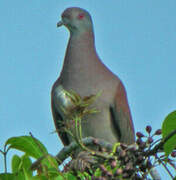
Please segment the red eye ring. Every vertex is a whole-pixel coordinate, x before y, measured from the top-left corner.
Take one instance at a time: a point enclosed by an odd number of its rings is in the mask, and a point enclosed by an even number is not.
[[[84,18],[85,16],[85,14],[84,13],[80,13],[78,16],[78,20],[79,18],[80,20]]]

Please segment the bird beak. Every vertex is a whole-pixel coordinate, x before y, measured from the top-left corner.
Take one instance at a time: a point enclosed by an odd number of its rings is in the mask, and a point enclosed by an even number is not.
[[[57,27],[59,27],[65,24],[63,22],[62,20],[57,23]]]

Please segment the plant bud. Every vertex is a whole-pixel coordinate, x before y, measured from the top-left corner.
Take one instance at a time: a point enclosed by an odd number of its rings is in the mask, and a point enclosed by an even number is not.
[[[149,133],[151,133],[152,129],[152,127],[150,126],[146,126],[146,131]]]
[[[136,135],[139,139],[140,138],[144,137],[144,136],[141,132],[137,132]]]
[[[155,134],[157,135],[161,135],[162,132],[161,129],[157,129],[159,130],[156,130]]]

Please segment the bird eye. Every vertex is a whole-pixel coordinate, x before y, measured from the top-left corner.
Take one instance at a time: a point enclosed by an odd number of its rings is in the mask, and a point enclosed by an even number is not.
[[[83,19],[85,15],[83,14],[85,13],[80,13],[78,16],[79,21],[80,20]]]

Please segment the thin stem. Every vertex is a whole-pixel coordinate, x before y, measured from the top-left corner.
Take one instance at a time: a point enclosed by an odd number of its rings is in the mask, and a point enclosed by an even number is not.
[[[147,156],[152,155],[154,155],[159,149],[163,149],[162,148],[167,141],[176,134],[176,130],[173,130],[171,133],[162,140],[161,141],[160,143],[155,146],[152,150],[146,152],[146,154]]]
[[[3,153],[4,157],[4,161],[5,173],[7,173],[7,153],[9,149],[9,147],[6,152],[6,146],[4,146],[4,151],[5,152],[1,151]]]
[[[64,128],[64,131],[70,135],[73,139],[75,139],[76,142],[75,136],[71,133],[73,132],[70,131],[66,128]]]
[[[75,121],[75,125],[76,135],[76,139],[78,143],[79,141],[79,135],[78,131],[79,133],[78,126],[78,118],[76,116]]]
[[[175,170],[176,170],[176,169],[175,165],[171,162],[168,162],[171,167]]]
[[[162,138],[161,138],[157,140],[152,143],[151,146],[152,147],[156,144],[162,140]]]
[[[5,173],[7,173],[7,162],[6,153],[4,153],[4,163],[5,169]]]
[[[82,142],[82,135],[81,122],[81,118],[78,116],[76,116],[75,121],[76,136],[76,141],[80,146],[83,150],[88,151],[92,153],[94,153],[94,152],[85,146]]]
[[[79,131],[80,139],[82,142],[82,131],[81,118],[79,118],[78,121],[79,125],[78,123],[79,127]]]

